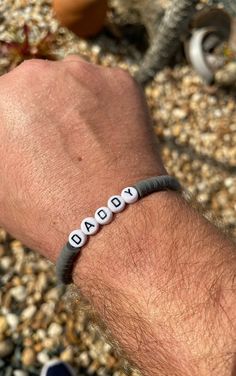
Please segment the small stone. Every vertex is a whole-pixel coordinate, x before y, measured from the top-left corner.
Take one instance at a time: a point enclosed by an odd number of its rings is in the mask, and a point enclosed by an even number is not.
[[[4,358],[8,356],[13,352],[14,348],[13,344],[11,340],[8,340],[0,342],[0,358]]]
[[[10,313],[6,315],[6,319],[8,324],[11,329],[15,330],[17,327],[19,323],[19,319],[18,316],[12,313]]]
[[[0,334],[4,334],[7,330],[8,328],[8,324],[6,318],[4,316],[0,316]]]
[[[46,338],[46,334],[45,330],[41,329],[38,329],[36,333],[37,339],[44,340]]]
[[[48,329],[48,336],[54,338],[52,337],[57,337],[61,335],[63,333],[63,329],[62,326],[56,323],[51,323]]]
[[[180,108],[175,108],[173,111],[173,115],[176,119],[181,120],[183,120],[187,118],[188,114],[186,111]]]
[[[73,362],[74,358],[74,354],[73,349],[72,347],[70,347],[66,348],[60,355],[60,358],[62,361],[70,363]]]
[[[16,301],[21,302],[25,301],[25,300],[27,296],[27,292],[25,287],[23,286],[19,286],[12,288],[10,291],[10,292],[12,296]]]
[[[79,356],[79,365],[81,365],[83,367],[87,368],[89,366],[90,360],[88,353],[85,351],[83,351]]]
[[[53,300],[57,301],[59,298],[60,293],[58,288],[55,287],[55,288],[50,289],[45,295],[45,300]]]
[[[14,376],[26,376],[29,374],[27,372],[20,370],[15,370],[13,373]]]
[[[32,305],[28,307],[24,310],[23,311],[21,315],[21,319],[24,321],[32,318],[36,312],[37,309],[36,306]]]
[[[12,264],[12,258],[11,258],[7,256],[6,256],[0,259],[0,266],[2,269],[7,271],[10,267]]]
[[[46,364],[49,360],[49,358],[48,354],[44,351],[43,351],[39,353],[38,352],[37,358],[38,362],[42,364]]]
[[[34,343],[35,342],[31,339],[33,338],[27,337],[26,337],[23,342],[25,348],[26,347],[32,347]]]
[[[28,366],[30,366],[34,364],[36,359],[36,355],[34,350],[31,348],[25,348],[22,354],[22,361],[23,365]]]
[[[44,347],[42,342],[38,342],[40,343],[36,343],[34,346],[34,349],[36,353],[43,352],[41,351],[45,348]]]
[[[228,189],[229,188],[234,184],[234,179],[231,177],[230,177],[226,179],[225,181],[225,185]]]
[[[46,289],[47,285],[47,277],[45,273],[41,272],[38,277],[37,279],[36,286],[36,291],[41,292],[42,292]]]
[[[44,347],[47,349],[52,349],[54,346],[54,340],[51,338],[46,338],[44,341]]]

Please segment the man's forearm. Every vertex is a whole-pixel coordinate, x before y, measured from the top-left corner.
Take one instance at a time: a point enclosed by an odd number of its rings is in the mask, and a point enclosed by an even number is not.
[[[77,227],[84,216],[95,212],[96,208],[104,203],[112,193],[118,192],[124,187],[151,176],[166,174],[155,140],[144,97],[134,81],[127,73],[119,69],[102,68],[86,62],[75,56],[71,56],[60,62],[34,60],[26,62],[0,79],[1,90],[0,165],[1,174],[0,193],[0,224],[10,233],[54,262],[71,229]],[[129,207],[90,241],[83,250],[74,271],[74,280],[105,321],[128,355],[146,375],[231,375],[234,349],[235,297],[234,293],[235,251],[234,246],[188,206],[181,198],[171,193],[157,193]]]
[[[233,367],[233,355],[236,349],[235,342],[235,314],[236,306],[234,278],[236,267],[236,257],[234,244],[229,241],[216,229],[185,203],[183,199],[172,193],[160,193],[151,196],[126,210],[110,225],[105,228],[92,240],[84,250],[74,272],[75,281],[83,293],[95,307],[131,360],[135,362],[145,375],[231,375]]]

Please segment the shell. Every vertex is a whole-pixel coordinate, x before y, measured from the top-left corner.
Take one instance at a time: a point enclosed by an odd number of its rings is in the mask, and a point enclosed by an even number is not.
[[[107,4],[107,0],[53,0],[53,7],[56,17],[61,24],[69,29],[79,36],[85,38],[94,36],[101,30],[104,25],[108,6]]]

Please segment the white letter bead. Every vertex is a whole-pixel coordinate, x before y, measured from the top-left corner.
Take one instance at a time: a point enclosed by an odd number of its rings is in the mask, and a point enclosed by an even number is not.
[[[98,209],[95,214],[95,218],[98,223],[102,225],[104,225],[108,224],[112,221],[113,215],[112,211],[108,208],[106,207],[102,207]]]
[[[99,229],[99,225],[95,218],[91,217],[88,217],[83,220],[81,224],[81,230],[82,230],[84,234],[89,235],[93,235],[97,233]]]
[[[138,199],[138,191],[133,187],[128,187],[124,189],[123,190],[121,194],[122,197],[127,204],[131,204],[135,203]]]
[[[121,196],[117,195],[118,196],[112,196],[108,201],[108,208],[114,213],[118,213],[123,211],[126,205],[124,200]]]
[[[69,238],[68,240],[71,246],[75,248],[79,248],[83,246],[86,242],[87,240],[87,236],[83,233],[81,229],[77,229],[70,233]]]

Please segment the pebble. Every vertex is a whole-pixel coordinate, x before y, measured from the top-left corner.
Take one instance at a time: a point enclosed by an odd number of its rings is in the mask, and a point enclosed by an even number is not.
[[[37,354],[37,358],[38,362],[44,365],[45,364],[49,361],[50,358],[49,358],[48,354],[44,351],[41,352]]]
[[[88,353],[84,351],[85,352],[82,352],[79,356],[78,361],[79,359],[79,364],[83,367],[87,368],[90,362],[90,359]]]
[[[44,341],[44,347],[47,349],[52,349],[54,346],[54,340],[51,338],[46,338]]]
[[[36,283],[36,291],[42,292],[46,289],[47,285],[47,277],[45,273],[43,272],[41,272],[38,277]]]
[[[0,335],[5,333],[6,332],[8,328],[8,324],[6,318],[4,316],[0,316]]]
[[[31,348],[25,348],[22,354],[22,361],[23,365],[28,367],[29,366],[33,365],[35,363],[36,357],[35,351]]]
[[[33,305],[30,305],[32,306],[28,306],[25,310],[24,309],[21,315],[21,319],[24,321],[25,320],[32,319],[35,313],[36,313],[37,307]]]
[[[25,301],[25,300],[27,296],[27,292],[25,287],[23,286],[19,286],[12,288],[10,291],[10,292],[12,296],[16,301],[21,302]]]
[[[0,343],[0,358],[4,358],[8,356],[13,352],[14,348],[14,346],[11,340],[9,339],[1,342]]]
[[[47,331],[49,337],[55,337],[60,336],[63,332],[63,327],[56,323],[51,323],[48,329],[48,333]]]
[[[28,376],[28,373],[19,369],[16,369],[13,373],[14,376]]]
[[[28,373],[24,371],[20,370],[14,370],[13,375],[16,376],[28,376]]]
[[[7,256],[3,257],[0,260],[0,267],[4,270],[8,270],[12,264],[12,258]]]
[[[180,108],[175,108],[173,111],[173,117],[174,115],[177,119],[182,120],[186,119],[188,114],[187,113],[186,111]]]
[[[60,292],[58,288],[53,288],[51,289],[46,293],[45,298],[47,300],[52,300],[57,301],[59,299],[60,293]]]
[[[73,362],[74,358],[74,352],[72,347],[69,347],[63,351],[60,355],[60,359],[63,361],[70,363]]]
[[[6,316],[6,319],[9,326],[12,330],[15,330],[17,327],[19,323],[19,318],[16,314],[10,313],[9,312]]]

